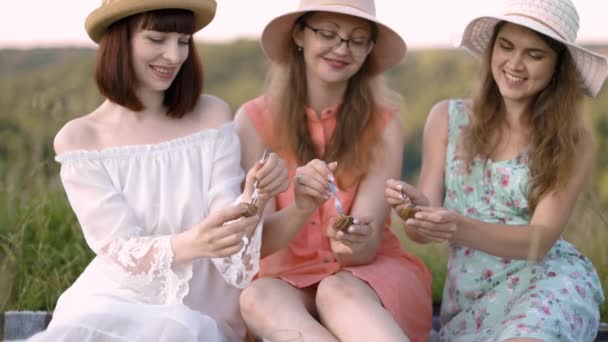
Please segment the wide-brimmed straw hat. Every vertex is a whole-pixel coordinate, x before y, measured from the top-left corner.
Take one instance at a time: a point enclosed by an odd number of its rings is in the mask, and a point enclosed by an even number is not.
[[[406,51],[406,44],[399,34],[381,22],[376,17],[374,0],[301,0],[298,9],[276,17],[267,24],[262,33],[261,44],[266,55],[274,62],[281,63],[287,59],[289,42],[292,38],[292,30],[298,18],[308,12],[319,11],[337,13],[354,16],[368,20],[376,25],[378,29],[378,34],[373,49],[368,57],[371,61],[371,73],[380,73],[389,69],[402,61]]]
[[[216,9],[216,4],[215,0],[102,0],[102,4],[87,16],[85,23],[85,28],[89,36],[94,42],[99,43],[103,35],[111,24],[119,20],[135,14],[141,13],[154,10],[167,9],[180,9],[189,10],[194,13],[195,21],[195,32],[206,26],[214,18]]]
[[[463,34],[461,44],[475,55],[482,56],[490,41],[496,24],[501,21],[505,21],[526,27],[551,38],[565,45],[571,54],[576,65],[577,71],[581,79],[583,88],[588,96],[596,96],[599,92],[608,75],[608,62],[605,57],[590,51],[580,46],[575,43],[579,27],[579,17],[576,9],[570,0],[506,0],[500,14],[493,16],[484,16],[473,19],[467,26]]]

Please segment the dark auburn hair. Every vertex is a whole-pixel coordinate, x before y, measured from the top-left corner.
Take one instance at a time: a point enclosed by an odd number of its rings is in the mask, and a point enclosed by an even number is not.
[[[97,53],[95,75],[97,85],[101,94],[111,101],[134,111],[140,111],[145,108],[134,92],[136,81],[135,73],[132,66],[132,52],[130,46],[131,38],[135,30],[144,29],[166,32],[176,32],[184,34],[193,34],[195,29],[195,19],[192,11],[176,9],[165,9],[145,12],[122,19],[112,24],[101,39]],[[165,91],[164,104],[167,109],[167,115],[171,117],[180,118],[193,109],[197,103],[203,87],[203,70],[193,40],[189,40],[189,54],[169,88]]]

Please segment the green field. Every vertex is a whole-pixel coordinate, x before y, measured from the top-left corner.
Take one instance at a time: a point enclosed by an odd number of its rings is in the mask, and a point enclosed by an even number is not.
[[[58,179],[58,165],[53,159],[52,141],[55,134],[68,119],[87,113],[101,102],[92,78],[93,49],[0,50],[0,310],[52,310],[58,296],[78,275],[93,256],[85,243]],[[389,73],[389,81],[404,97],[402,113],[408,135],[404,159],[403,178],[415,182],[420,164],[421,127],[432,104],[440,99],[467,96],[476,62],[464,52],[456,50],[418,50],[410,52],[404,63]],[[604,89],[598,98],[585,102],[586,115],[595,129],[599,147],[596,169],[587,189],[581,197],[564,237],[593,261],[600,275],[605,292],[608,291],[608,153],[608,90]],[[226,100],[234,110],[243,102],[260,94],[267,65],[257,44],[249,40],[222,45],[200,45],[205,70],[206,91]],[[396,219],[394,228],[406,247],[424,260],[433,273],[433,294],[436,301],[440,300],[447,259],[446,245],[420,246],[412,243],[403,235],[400,221]],[[608,309],[605,302],[602,308],[602,321],[608,321]],[[607,47],[589,47],[604,52],[608,51]]]

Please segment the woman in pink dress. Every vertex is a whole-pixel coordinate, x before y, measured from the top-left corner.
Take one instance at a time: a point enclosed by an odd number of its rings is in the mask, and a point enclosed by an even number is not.
[[[263,48],[273,65],[268,87],[263,95],[244,104],[237,113],[235,121],[242,143],[243,167],[248,168],[255,164],[265,147],[269,147],[287,162],[292,185],[288,191],[276,197],[266,210],[259,277],[241,294],[241,312],[252,333],[265,338],[278,329],[299,330],[305,341],[426,341],[431,325],[431,306],[430,273],[418,258],[403,251],[399,241],[390,230],[389,207],[383,197],[385,180],[401,175],[404,136],[400,114],[389,99],[394,95],[382,82],[381,74],[401,61],[407,47],[400,36],[376,18],[374,2],[370,0],[346,0],[327,2],[312,0],[303,0],[297,10],[277,17],[266,26],[261,39]],[[344,230],[337,230],[335,218],[342,212],[355,218]]]

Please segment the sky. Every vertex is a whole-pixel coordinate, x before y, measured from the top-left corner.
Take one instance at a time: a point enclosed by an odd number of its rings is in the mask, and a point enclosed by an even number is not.
[[[22,48],[75,45],[80,46],[94,46],[84,31],[84,20],[89,13],[101,4],[101,0],[26,0],[12,1],[6,0],[0,15],[0,48]],[[472,18],[493,12],[499,0],[428,0],[418,1],[392,0],[376,0],[377,17],[400,34],[410,47],[439,47],[454,46],[466,24]],[[297,8],[299,0],[217,0],[218,8],[214,22],[194,36],[197,41],[228,41],[240,38],[258,38],[266,23],[276,16]],[[584,43],[608,43],[608,29],[606,13],[603,9],[605,0],[573,0],[581,19],[578,41]]]

